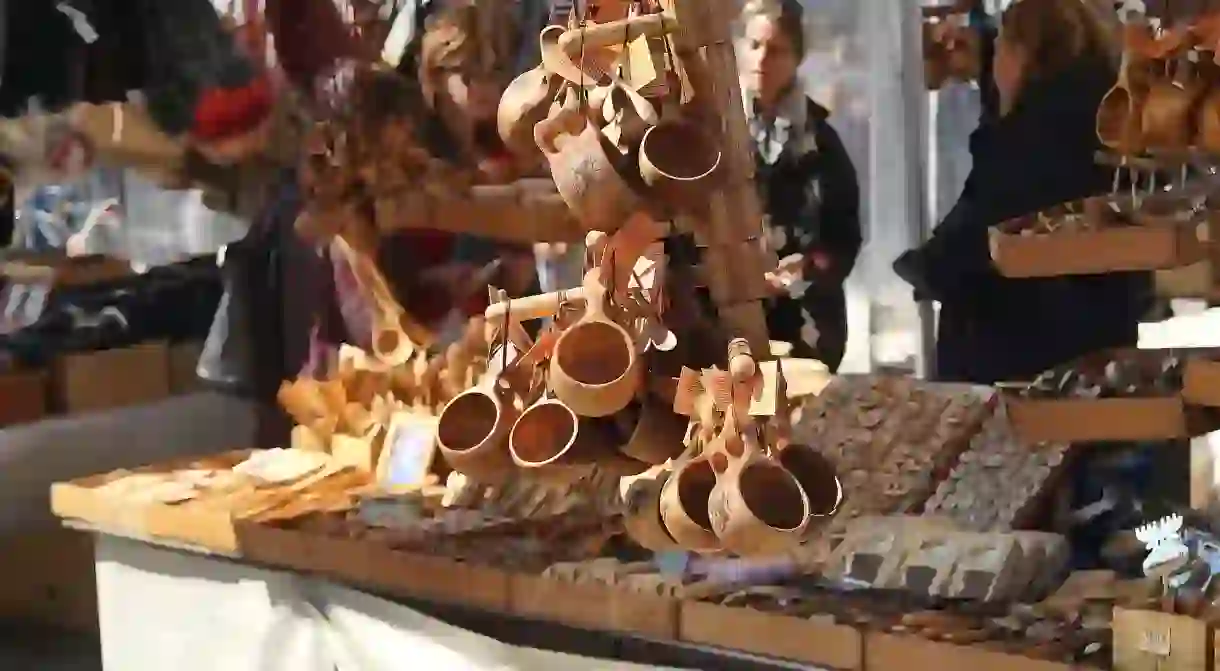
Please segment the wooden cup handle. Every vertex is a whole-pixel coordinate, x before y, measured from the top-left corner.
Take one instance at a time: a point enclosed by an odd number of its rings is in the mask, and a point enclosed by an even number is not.
[[[573,289],[563,290],[516,299],[511,302],[512,319],[519,321],[545,318],[555,313],[564,302],[585,302],[585,291],[583,287]],[[494,320],[503,319],[508,313],[511,305],[507,302],[497,302],[486,309],[484,315],[487,320]]]
[[[675,18],[663,14],[657,13],[569,29],[558,38],[558,46],[570,58],[577,58],[583,49],[596,49],[625,44],[641,36],[652,38],[664,36],[674,31],[678,25]]]

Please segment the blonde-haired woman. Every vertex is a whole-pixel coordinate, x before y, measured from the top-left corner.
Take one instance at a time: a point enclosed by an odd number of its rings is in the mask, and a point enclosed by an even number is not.
[[[843,359],[847,337],[846,306],[843,283],[851,272],[862,243],[860,224],[860,195],[856,171],[839,136],[829,122],[829,111],[808,96],[797,73],[806,52],[804,13],[799,0],[766,0],[746,6],[739,56],[741,83],[756,161],[756,183],[767,222],[767,239],[789,272],[775,279],[775,294],[767,303],[768,327],[773,338],[792,343],[794,356],[819,359],[835,371]]]
[[[1100,101],[1116,79],[1113,36],[1092,4],[1079,0],[1017,0],[1002,14],[991,67],[1000,103],[1000,117],[979,127],[970,138],[973,166],[959,200],[924,246],[903,254],[893,265],[897,274],[914,286],[917,296],[941,302],[937,341],[937,374],[940,379],[990,384],[998,381],[1030,379],[1043,370],[1098,349],[1135,344],[1138,321],[1146,302],[1148,279],[1143,273],[1048,279],[1012,279],[1001,277],[991,264],[987,229],[1008,219],[1109,190],[1112,173],[1096,164],[1095,114]]]

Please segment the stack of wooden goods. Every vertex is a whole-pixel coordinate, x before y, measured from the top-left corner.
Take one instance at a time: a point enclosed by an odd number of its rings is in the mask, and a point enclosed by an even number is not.
[[[655,506],[656,483],[691,460],[678,458],[628,477],[595,462],[579,476],[534,478],[522,467],[492,482],[415,461],[414,480],[367,459],[350,460],[335,445],[302,447],[119,472],[55,486],[53,498],[57,515],[103,530],[328,576],[390,593],[439,600],[588,628],[727,647],[839,669],[885,669],[907,657],[943,664],[1000,663],[1019,669],[1103,668],[1122,642],[1110,638],[1110,614],[1160,609],[1158,580],[1127,581],[1068,572],[1065,539],[1033,529],[1040,508],[1070,459],[1065,443],[1027,443],[989,390],[922,383],[896,378],[843,378],[833,380],[821,395],[797,398],[783,413],[792,426],[778,428],[826,463],[839,462],[845,499],[831,523],[804,529],[795,543],[775,544],[766,558],[713,546],[697,555],[681,550],[671,533],[670,548],[656,553],[646,546],[670,526]],[[361,397],[345,372],[344,400]],[[642,520],[651,519],[653,535],[641,535]]]

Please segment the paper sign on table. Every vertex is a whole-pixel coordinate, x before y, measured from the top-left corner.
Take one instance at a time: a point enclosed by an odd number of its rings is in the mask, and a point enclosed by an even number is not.
[[[418,489],[426,484],[436,455],[436,441],[437,421],[436,417],[410,412],[399,412],[393,416],[379,465],[379,478],[382,490],[395,491]]]

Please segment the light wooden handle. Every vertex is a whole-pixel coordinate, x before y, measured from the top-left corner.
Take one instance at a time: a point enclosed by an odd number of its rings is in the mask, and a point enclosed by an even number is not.
[[[563,302],[572,302],[583,303],[585,299],[585,292],[583,288],[557,291],[493,304],[486,309],[484,315],[488,321],[502,319],[508,314],[514,321],[525,321],[549,317],[555,313]]]
[[[730,343],[728,360],[730,374],[734,382],[742,382],[752,379],[757,373],[757,366],[748,342],[744,339],[736,339]]]
[[[661,37],[676,29],[677,21],[672,17],[657,13],[624,19],[567,30],[559,39],[559,44],[563,51],[573,58],[577,58],[583,49],[594,49],[621,45],[640,37]]]

